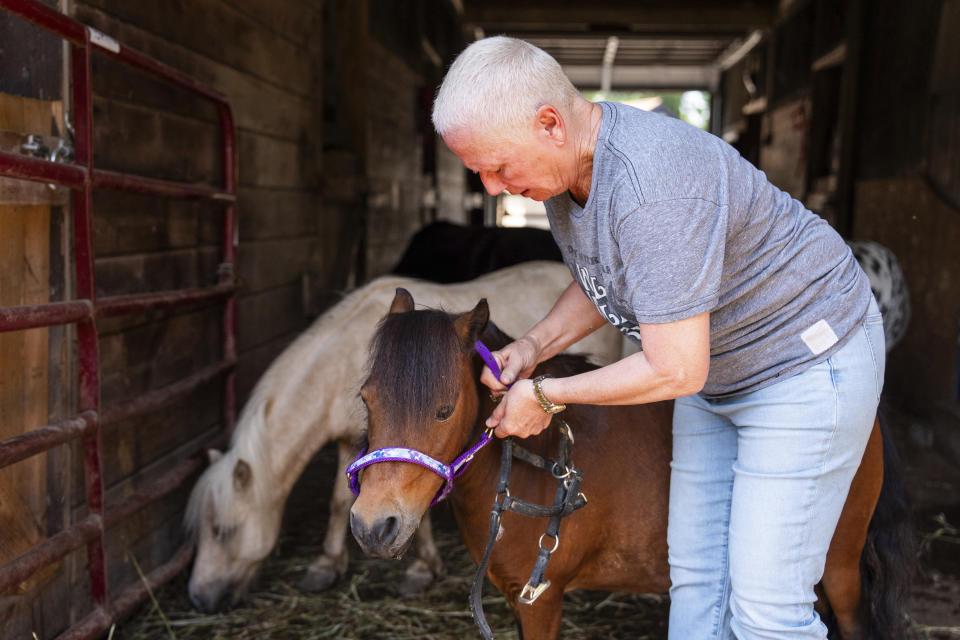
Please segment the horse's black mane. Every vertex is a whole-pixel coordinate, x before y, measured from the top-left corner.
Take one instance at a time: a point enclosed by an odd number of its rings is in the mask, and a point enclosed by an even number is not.
[[[406,313],[390,313],[382,320],[371,344],[369,369],[371,382],[375,384],[378,393],[377,398],[391,419],[403,424],[411,424],[435,413],[438,405],[455,403],[460,382],[457,378],[456,360],[462,348],[453,326],[452,315],[436,310],[419,310]]]

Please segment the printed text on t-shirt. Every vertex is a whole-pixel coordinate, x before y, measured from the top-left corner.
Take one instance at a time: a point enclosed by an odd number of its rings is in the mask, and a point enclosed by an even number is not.
[[[614,309],[607,293],[607,286],[597,279],[597,277],[590,274],[587,269],[576,263],[576,268],[581,287],[595,305],[598,310],[605,319],[616,327],[620,332],[639,343],[641,339],[637,324],[624,317]]]

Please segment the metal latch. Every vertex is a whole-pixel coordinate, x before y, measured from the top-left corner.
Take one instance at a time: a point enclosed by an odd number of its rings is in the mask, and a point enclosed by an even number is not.
[[[74,158],[74,149],[71,140],[60,138],[51,138],[50,142],[56,139],[56,144],[52,149],[48,147],[44,136],[33,134],[28,134],[25,142],[21,143],[21,151],[26,155],[47,160],[51,162],[62,163],[72,162]],[[59,188],[57,184],[48,183],[48,187],[52,190]],[[72,130],[67,123],[68,134],[72,134]]]

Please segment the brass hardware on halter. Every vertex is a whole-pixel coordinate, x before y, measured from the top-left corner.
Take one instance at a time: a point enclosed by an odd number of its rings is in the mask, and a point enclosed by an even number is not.
[[[547,590],[551,584],[550,580],[546,580],[534,588],[529,582],[524,586],[518,599],[521,604],[529,605],[536,601],[543,592]]]

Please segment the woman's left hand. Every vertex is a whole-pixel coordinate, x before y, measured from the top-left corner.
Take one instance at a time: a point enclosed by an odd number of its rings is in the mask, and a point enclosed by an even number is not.
[[[486,422],[486,426],[495,429],[495,435],[502,438],[512,436],[523,438],[538,434],[549,426],[552,417],[544,411],[535,397],[532,380],[522,379],[516,382],[502,397],[500,402]]]

